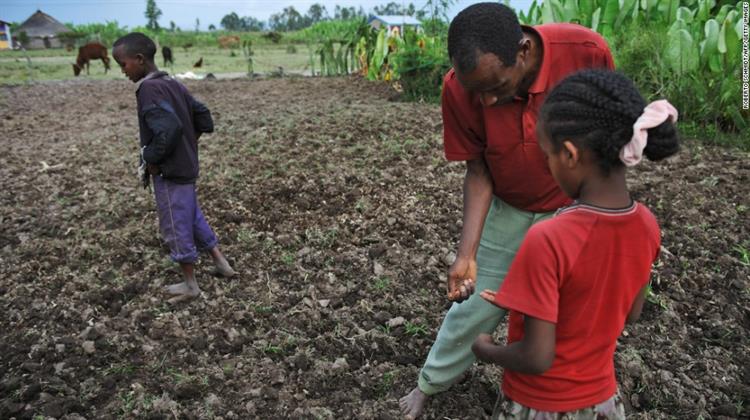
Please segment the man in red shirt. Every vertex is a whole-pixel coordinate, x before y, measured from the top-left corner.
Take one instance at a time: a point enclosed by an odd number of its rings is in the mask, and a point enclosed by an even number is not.
[[[558,208],[568,204],[570,200],[557,186],[547,167],[544,156],[536,141],[536,123],[538,112],[547,94],[560,80],[577,71],[588,68],[614,68],[612,57],[605,40],[593,31],[574,24],[550,24],[533,27],[521,26],[512,10],[498,3],[479,3],[464,9],[451,23],[448,36],[448,51],[453,67],[444,78],[442,101],[445,155],[448,160],[465,161],[463,226],[456,259],[448,272],[448,297],[455,302],[446,315],[414,389],[399,401],[404,416],[412,419],[421,415],[428,396],[447,390],[476,361],[471,347],[478,334],[494,332],[506,312],[484,301],[474,290],[498,289],[528,229],[534,224],[549,217]]]

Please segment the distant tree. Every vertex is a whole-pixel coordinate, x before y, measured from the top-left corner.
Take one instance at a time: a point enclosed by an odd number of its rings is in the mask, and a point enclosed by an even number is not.
[[[258,19],[250,16],[246,16],[241,18],[241,24],[242,30],[246,31],[250,31],[259,32],[265,30],[265,23]]]
[[[176,25],[174,21],[170,21],[170,27],[169,31],[172,32],[174,32],[176,29]]]
[[[310,25],[314,24],[318,22],[326,20],[329,18],[326,8],[322,5],[318,3],[314,3],[316,4],[311,5],[307,12],[305,17]]]
[[[272,14],[269,19],[269,24],[271,28],[277,31],[292,31],[304,28],[307,23],[303,16],[292,6],[290,6],[283,9],[282,13]]]
[[[361,17],[366,16],[364,9],[361,6],[358,10],[353,7],[342,7],[336,4],[334,11],[334,19],[339,20],[339,19],[343,20],[352,19],[357,17]]]
[[[30,40],[28,35],[26,31],[22,31],[18,34],[17,39],[18,43],[23,47],[27,46]]]
[[[195,25],[195,32],[199,32],[200,30],[200,22],[199,18],[196,18]]]
[[[239,16],[234,12],[225,15],[220,22],[221,26],[226,30],[231,31],[237,31],[242,30],[242,22]]]
[[[216,26],[214,24],[210,24],[208,27],[209,32],[210,31],[214,31],[216,30]]]
[[[434,35],[441,32],[446,29],[448,19],[448,10],[457,0],[428,0],[424,8],[427,13],[423,15],[422,19],[425,20],[424,24],[425,30],[428,34],[432,34]]]
[[[156,31],[160,29],[158,21],[159,17],[162,15],[162,11],[157,7],[155,0],[147,0],[145,15],[147,19],[147,23],[146,28]]]
[[[394,2],[389,2],[388,4],[379,6],[375,6],[373,10],[378,15],[403,15],[414,16],[416,13],[416,9],[412,2],[407,6]]]

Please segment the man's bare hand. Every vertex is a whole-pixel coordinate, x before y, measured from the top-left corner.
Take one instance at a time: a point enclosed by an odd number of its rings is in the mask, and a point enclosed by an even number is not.
[[[448,299],[457,302],[461,302],[469,298],[474,292],[476,285],[476,276],[477,270],[475,258],[458,257],[454,263],[450,267],[448,275]]]

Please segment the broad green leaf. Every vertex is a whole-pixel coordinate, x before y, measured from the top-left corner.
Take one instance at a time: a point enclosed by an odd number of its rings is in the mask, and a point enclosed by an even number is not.
[[[736,127],[740,129],[740,130],[744,130],[748,128],[748,124],[747,120],[743,117],[741,113],[737,108],[733,107],[728,107],[728,111]]]
[[[523,11],[524,10],[522,10],[518,12],[518,19],[521,24],[529,24],[528,18],[525,15]]]
[[[697,10],[696,18],[699,22],[703,22],[709,20],[711,10],[715,7],[715,0],[700,0],[698,4],[698,12]]]
[[[684,30],[688,31],[689,27],[684,20],[678,19],[671,25],[668,31],[668,35],[679,30]]]
[[[718,22],[723,22],[731,9],[731,6],[727,5],[723,5],[720,9],[715,18]]]
[[[693,11],[685,7],[679,7],[677,10],[676,14],[676,18],[684,20],[685,22],[689,24],[693,22],[694,15]]]
[[[532,3],[528,13],[529,24],[538,24],[539,22],[539,7],[537,4],[536,0],[534,0]]]
[[[717,21],[713,19],[709,19],[704,25],[705,43],[702,53],[708,57],[712,56],[718,52],[718,43],[720,30],[720,26]]]
[[[595,4],[594,0],[579,0],[578,4],[579,12],[579,18],[583,26],[591,27],[591,21],[594,10]]]
[[[578,0],[564,0],[564,3],[562,12],[564,16],[564,22],[572,22],[576,23],[581,24],[579,17],[579,13]]]
[[[628,15],[636,6],[636,0],[624,0],[621,8],[614,24],[614,30],[618,30]]]
[[[619,0],[606,0],[605,8],[602,13],[601,22],[601,29],[600,33],[605,36],[608,36],[612,34],[613,28],[614,23],[619,12]]]
[[[541,7],[542,9],[542,23],[544,24],[551,23],[555,22],[555,18],[553,8],[553,3],[559,0],[544,0]]]
[[[642,0],[641,5],[641,6],[645,13],[653,19],[655,18],[656,13],[656,9],[658,5],[660,0]]]
[[[597,8],[592,15],[591,26],[590,26],[592,30],[599,32],[598,28],[600,23],[601,10],[603,10],[601,8]]]
[[[723,71],[722,59],[720,54],[716,53],[715,54],[708,56],[708,66],[711,71],[715,73],[719,73]]]
[[[726,58],[728,63],[732,67],[739,62],[741,54],[741,40],[734,29],[732,24],[728,18],[722,26],[720,33],[720,41],[721,39],[721,32],[724,32],[724,40],[727,57]]]
[[[680,74],[684,74],[698,68],[699,61],[698,52],[698,47],[694,42],[692,37],[688,31],[684,29],[678,29],[669,33],[667,45],[666,58],[669,64],[676,73]]]
[[[386,40],[386,29],[381,29],[377,37],[375,48],[368,71],[368,78],[371,80],[375,80],[379,79],[381,69],[388,51],[388,46]]]
[[[739,13],[735,10],[730,10],[727,14],[725,21],[728,21],[732,25],[739,16]]]
[[[658,2],[657,8],[660,20],[669,24],[670,24],[676,19],[677,15],[677,10],[679,6],[679,0],[664,0]]]
[[[561,2],[562,0],[552,0],[552,6],[554,14],[555,21],[558,22],[567,22],[570,20],[565,16],[563,6]]]

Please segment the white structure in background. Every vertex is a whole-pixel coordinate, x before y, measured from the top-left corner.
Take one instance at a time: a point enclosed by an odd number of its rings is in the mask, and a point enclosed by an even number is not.
[[[0,50],[5,49],[12,49],[13,47],[12,36],[11,32],[10,23],[2,20],[0,20]]]
[[[418,32],[421,28],[421,22],[417,19],[411,16],[405,15],[373,15],[368,19],[368,24],[377,31],[384,27],[386,28],[389,34],[401,36],[407,26],[416,29]]]

